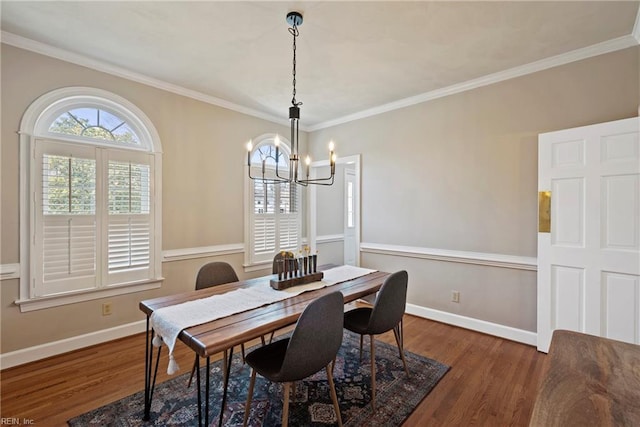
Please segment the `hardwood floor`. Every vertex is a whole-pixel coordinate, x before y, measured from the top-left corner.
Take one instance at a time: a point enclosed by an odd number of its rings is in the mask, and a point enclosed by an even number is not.
[[[528,425],[546,357],[533,347],[407,315],[404,322],[405,349],[450,365],[451,369],[408,419],[404,426],[454,426],[458,425],[505,426],[524,426]],[[63,426],[70,418],[124,397],[144,388],[144,335],[140,334],[107,343],[5,370],[0,373],[1,391],[0,417],[33,420],[33,424],[43,426]],[[174,353],[184,373],[191,367],[193,355],[187,347],[179,342]],[[387,333],[379,338],[395,345],[393,333]],[[166,373],[159,369],[159,382],[167,379]]]

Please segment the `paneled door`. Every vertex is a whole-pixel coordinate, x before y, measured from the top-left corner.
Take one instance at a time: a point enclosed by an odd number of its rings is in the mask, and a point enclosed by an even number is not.
[[[628,342],[640,344],[640,161],[639,118],[632,118],[618,121],[547,133],[539,135],[538,188],[542,199],[550,193],[550,206],[547,205],[550,222],[549,229],[540,220],[538,238],[538,351],[548,352],[552,333],[556,329],[566,329]],[[542,212],[539,219],[547,216]]]

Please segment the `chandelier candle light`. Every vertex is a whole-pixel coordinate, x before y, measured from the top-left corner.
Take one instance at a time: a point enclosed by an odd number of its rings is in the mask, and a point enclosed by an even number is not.
[[[333,140],[329,145],[329,157],[330,175],[327,177],[310,179],[309,174],[311,159],[307,154],[305,161],[305,177],[301,178],[299,171],[299,163],[300,159],[299,150],[299,130],[300,106],[303,103],[296,100],[296,39],[299,35],[298,27],[302,24],[303,18],[301,13],[294,11],[287,14],[286,19],[289,25],[288,31],[293,37],[293,67],[292,72],[293,78],[292,82],[293,86],[293,90],[292,105],[289,109],[289,115],[291,131],[291,154],[289,160],[289,172],[288,176],[281,176],[279,172],[280,146],[280,138],[276,135],[274,142],[276,148],[275,163],[275,175],[268,177],[266,173],[266,158],[262,158],[261,172],[261,176],[252,176],[251,171],[251,155],[253,148],[252,140],[247,143],[247,148],[248,152],[247,159],[249,178],[253,179],[262,180],[263,182],[276,184],[283,183],[294,183],[302,186],[306,186],[310,184],[323,185],[332,185],[334,181],[336,157]]]

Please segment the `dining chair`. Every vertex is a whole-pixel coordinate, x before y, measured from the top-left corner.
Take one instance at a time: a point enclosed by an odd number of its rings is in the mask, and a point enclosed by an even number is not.
[[[201,267],[197,275],[195,289],[198,290],[204,289],[220,285],[240,281],[235,271],[231,265],[225,262],[211,262]],[[188,383],[188,387],[190,388],[197,364],[198,355],[196,354],[194,363]],[[227,359],[228,351],[225,349],[223,360],[224,372],[226,376],[227,370]],[[241,350],[243,359],[244,361],[245,351],[244,344],[241,344]],[[264,338],[262,337],[262,342],[264,345]]]
[[[288,426],[289,397],[291,383],[295,394],[295,382],[308,377],[325,368],[338,425],[342,427],[342,422],[333,377],[333,371],[337,354],[342,342],[343,331],[342,320],[344,305],[342,292],[333,292],[315,300],[307,306],[299,318],[290,338],[285,338],[255,349],[246,356],[246,363],[252,368],[243,425],[246,426],[250,415],[252,397],[257,373],[272,382],[283,383],[283,395],[282,426]]]
[[[402,319],[405,311],[408,276],[407,272],[403,270],[391,274],[385,279],[372,307],[361,307],[348,311],[344,315],[344,327],[353,332],[360,334],[360,359],[362,359],[363,335],[369,335],[370,339],[371,381],[371,401],[373,410],[375,410],[375,396],[376,390],[375,373],[376,369],[374,336],[393,330],[400,355],[406,374],[410,375],[405,360],[403,345],[403,336]]]

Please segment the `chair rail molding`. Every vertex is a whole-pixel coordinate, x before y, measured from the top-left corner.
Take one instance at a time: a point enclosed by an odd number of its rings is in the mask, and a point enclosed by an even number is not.
[[[537,271],[537,258],[493,253],[475,252],[420,247],[406,246],[364,242],[360,244],[360,252],[396,256],[408,257],[450,262],[470,264],[533,271]]]
[[[316,237],[316,243],[318,244],[322,244],[338,242],[343,242],[344,240],[344,234],[334,234],[330,235],[320,235]]]
[[[12,264],[0,264],[0,280],[16,279],[20,278],[20,263],[14,263]]]
[[[201,258],[234,254],[240,253],[244,253],[244,243],[233,243],[235,244],[230,244],[209,246],[166,250],[162,254],[162,262],[167,262],[178,261]]]

